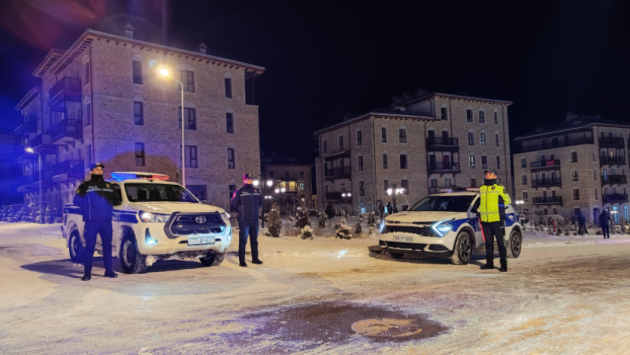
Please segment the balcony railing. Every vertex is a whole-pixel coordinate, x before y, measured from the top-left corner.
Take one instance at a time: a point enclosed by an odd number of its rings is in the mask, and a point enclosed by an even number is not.
[[[428,166],[428,170],[430,173],[433,172],[437,172],[454,173],[461,172],[459,163],[447,163],[433,162],[429,162]]]
[[[561,178],[557,177],[557,178],[534,179],[532,179],[532,187],[535,188],[542,187],[561,186]]]
[[[459,150],[458,138],[444,137],[428,137],[426,140],[427,149],[432,151],[437,150]]]
[[[551,168],[555,168],[560,167],[560,161],[556,159],[552,160],[538,161],[535,161],[530,163],[530,168],[532,169]]]
[[[624,148],[624,138],[620,137],[600,137],[599,140],[599,144],[600,148],[608,148],[606,147],[615,148]]]
[[[349,178],[351,174],[351,168],[349,167],[338,167],[336,168],[331,168],[325,169],[325,177],[328,178]]]
[[[34,180],[32,175],[27,175],[29,176],[23,176],[19,178],[17,182],[17,186],[27,186],[32,184]]]
[[[81,80],[77,78],[63,77],[60,81],[55,84],[49,91],[49,96],[51,99],[63,91],[67,91],[75,93],[81,93],[82,89],[81,84]]]
[[[51,131],[52,135],[52,140],[53,144],[62,139],[67,137],[77,139],[81,139],[83,129],[81,120],[71,119],[65,119],[53,126]]]
[[[602,175],[601,177],[602,185],[611,184],[609,185],[618,184],[623,184],[627,183],[626,175],[608,175],[606,176]]]
[[[351,201],[351,197],[350,195],[349,197],[347,192],[325,192],[325,197],[327,201],[336,201],[349,202]],[[346,195],[345,197],[342,195]]]
[[[520,146],[520,152],[522,153],[541,150],[554,148],[557,147],[562,147],[578,145],[585,144],[594,144],[594,137],[581,137],[579,138],[574,138],[566,140],[558,141],[559,142],[554,141],[544,144],[540,143],[536,144],[530,144],[527,142],[522,142]]]
[[[37,126],[37,116],[33,115],[24,115],[21,119],[18,126],[16,127],[14,131],[16,134],[29,133],[36,132]]]
[[[626,163],[625,156],[615,156],[611,157],[606,155],[602,155],[601,157],[600,155],[600,164],[601,166],[606,165],[625,165]]]
[[[54,176],[66,174],[79,176],[77,178],[82,178],[84,174],[84,165],[82,160],[67,160],[62,162],[55,165],[54,168]]]
[[[549,197],[534,197],[533,200],[533,204],[562,204],[562,197],[560,196],[551,196]]]
[[[622,194],[618,193],[615,193],[611,194],[603,194],[602,197],[604,203],[613,203],[628,202],[628,194],[626,193]]]
[[[50,167],[45,167],[41,172],[41,180],[44,181],[51,180],[53,176],[54,172],[52,168]],[[40,175],[38,171],[33,173],[33,183],[38,183],[40,179]]]

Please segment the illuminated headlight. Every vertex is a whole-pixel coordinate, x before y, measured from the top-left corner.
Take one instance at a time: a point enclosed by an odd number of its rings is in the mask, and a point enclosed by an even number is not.
[[[140,219],[144,222],[149,223],[166,223],[172,215],[168,214],[160,214],[148,212],[140,211],[139,212]]]
[[[222,212],[221,215],[221,217],[224,219],[222,220],[228,221],[230,217],[230,214],[226,212]]]
[[[451,220],[442,220],[444,221],[435,222],[437,223],[433,224],[432,228],[440,237],[444,237],[447,233],[451,231],[453,227],[450,223],[447,222]]]

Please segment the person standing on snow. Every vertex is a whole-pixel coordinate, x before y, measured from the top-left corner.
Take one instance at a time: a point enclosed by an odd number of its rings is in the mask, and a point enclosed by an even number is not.
[[[587,234],[588,236],[588,232],[586,226],[586,219],[581,210],[577,209],[575,214],[578,224],[578,234],[580,235]]]
[[[507,255],[506,244],[504,239],[505,233],[505,206],[510,204],[511,200],[509,196],[502,185],[497,183],[497,174],[495,169],[485,171],[484,185],[480,187],[480,202],[479,211],[481,224],[486,246],[486,264],[480,267],[483,269],[494,269],[494,240],[496,237],[500,256],[501,272],[507,272]]]
[[[253,177],[250,173],[243,174],[243,182],[244,184],[242,188],[234,192],[231,202],[231,207],[238,212],[239,232],[239,265],[242,267],[247,267],[245,260],[245,250],[247,243],[248,235],[250,238],[250,244],[253,264],[260,264],[264,263],[258,258],[258,242],[257,242],[259,223],[258,224],[259,208],[263,202],[263,197],[259,189],[253,187]]]
[[[119,276],[112,270],[112,237],[113,231],[112,226],[113,206],[118,204],[118,196],[114,191],[113,186],[108,182],[103,179],[104,164],[96,163],[90,166],[91,179],[82,183],[78,188],[73,200],[73,204],[82,208],[83,221],[85,222],[84,232],[83,236],[86,242],[86,247],[84,257],[84,275],[81,281],[89,281],[91,278],[91,272],[97,236],[100,233],[103,249],[103,256],[105,271],[104,277],[115,278]]]
[[[604,211],[600,214],[599,219],[599,224],[602,230],[602,232],[604,239],[610,239],[610,226],[609,224],[610,220],[608,212],[605,208]]]

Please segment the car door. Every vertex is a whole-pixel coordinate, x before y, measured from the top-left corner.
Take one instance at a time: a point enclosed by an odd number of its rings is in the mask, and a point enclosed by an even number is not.
[[[480,204],[480,197],[478,194],[468,210],[468,216],[470,220],[470,224],[473,228],[475,233],[475,240],[476,242],[475,249],[479,247],[480,245],[484,244],[484,240],[479,217],[478,216],[478,211]]]
[[[111,184],[113,185],[114,192],[117,196],[117,201],[114,205],[114,215],[112,221],[112,227],[113,231],[112,238],[112,249],[113,257],[116,257],[118,248],[120,244],[122,236],[121,233],[124,222],[121,218],[121,212],[126,204],[123,203],[124,199],[122,195],[121,189],[122,187],[120,183],[115,182]]]

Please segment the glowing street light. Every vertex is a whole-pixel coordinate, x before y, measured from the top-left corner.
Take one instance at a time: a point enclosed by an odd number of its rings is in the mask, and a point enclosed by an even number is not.
[[[270,188],[273,184],[273,181],[272,180],[268,180],[267,182],[267,186]]]
[[[275,191],[276,194],[280,192],[279,188],[276,188]]]
[[[258,186],[259,185],[259,181],[258,180],[254,180],[253,183],[254,186]]]
[[[159,77],[175,81],[181,85],[181,116],[182,142],[181,146],[182,152],[181,151],[182,159],[182,184],[185,188],[186,185],[185,180],[185,135],[184,104],[184,83],[174,78],[171,71],[167,67],[161,66],[158,70]]]
[[[280,189],[282,193],[285,193],[286,189],[283,187]]]

